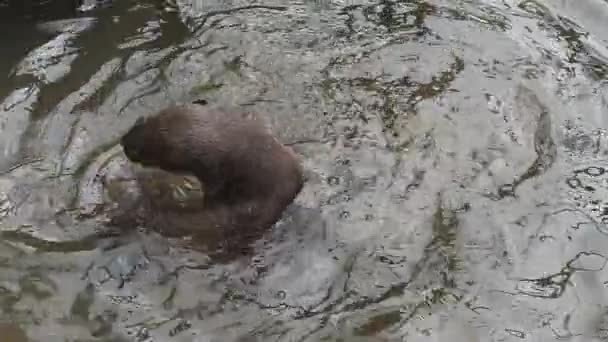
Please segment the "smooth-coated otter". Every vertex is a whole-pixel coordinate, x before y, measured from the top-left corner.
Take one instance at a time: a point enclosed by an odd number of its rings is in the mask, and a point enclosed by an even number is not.
[[[254,114],[219,110],[203,106],[204,102],[195,102],[190,104],[169,107],[150,117],[138,119],[135,124],[121,139],[121,144],[128,159],[144,166],[154,167],[171,172],[194,174],[203,184],[205,189],[203,210],[207,212],[202,219],[215,226],[222,226],[228,230],[250,228],[264,229],[275,223],[303,187],[303,172],[296,154],[288,147],[281,144],[264,126],[260,119]]]

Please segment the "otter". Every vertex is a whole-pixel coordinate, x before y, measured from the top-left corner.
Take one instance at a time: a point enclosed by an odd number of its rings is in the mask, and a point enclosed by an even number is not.
[[[303,187],[303,171],[298,157],[291,148],[280,143],[263,124],[256,114],[247,112],[227,111],[207,107],[205,101],[198,101],[187,104],[171,106],[147,118],[139,118],[128,132],[122,137],[120,142],[127,158],[132,162],[170,172],[195,175],[204,186],[203,209],[202,223],[230,231],[246,229],[258,230],[267,228],[278,221],[286,207],[291,204]]]

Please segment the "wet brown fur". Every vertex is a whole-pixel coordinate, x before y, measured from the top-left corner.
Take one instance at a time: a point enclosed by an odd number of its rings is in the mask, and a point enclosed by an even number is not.
[[[300,191],[303,185],[303,174],[298,158],[292,150],[277,141],[254,114],[222,111],[194,103],[170,107],[146,119],[139,119],[120,141],[129,160],[150,167],[156,167],[166,171],[193,174],[205,185],[204,211],[197,216],[205,227],[222,229],[227,232],[245,230],[265,229],[275,223]]]

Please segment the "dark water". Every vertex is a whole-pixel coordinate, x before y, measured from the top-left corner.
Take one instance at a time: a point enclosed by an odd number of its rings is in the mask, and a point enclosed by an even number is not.
[[[608,235],[608,4],[605,0],[563,1],[456,1],[286,1],[282,2],[120,0],[74,12],[68,7],[53,17],[22,18],[5,15],[0,28],[0,70],[7,78],[0,86],[0,229],[0,334],[12,341],[601,341],[608,339],[607,255]],[[168,105],[196,100],[260,112],[281,141],[294,144],[306,170],[307,182],[301,194],[277,225],[252,241],[248,253],[233,252],[215,259],[213,251],[225,236],[215,232],[195,237],[172,234],[176,227],[196,228],[196,213],[180,214],[165,222],[150,219],[165,209],[180,211],[201,197],[199,185],[189,177],[142,169],[127,162],[117,142],[136,119]]]

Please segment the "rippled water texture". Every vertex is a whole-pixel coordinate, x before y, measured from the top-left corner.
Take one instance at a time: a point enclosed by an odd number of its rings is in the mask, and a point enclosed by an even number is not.
[[[290,1],[118,1],[97,8],[88,0],[80,13],[33,21],[2,20],[0,72],[7,76],[0,86],[0,335],[13,341],[599,341],[608,339],[608,46],[608,2],[601,0]],[[282,142],[291,144],[302,158],[307,177],[306,186],[279,223],[255,239],[241,242],[243,250],[212,256],[223,236],[213,231],[194,238],[182,233],[196,228],[196,211],[187,209],[205,190],[191,177],[144,169],[128,162],[117,142],[139,116],[150,115],[164,106],[202,99],[215,106],[239,107],[260,113]]]

